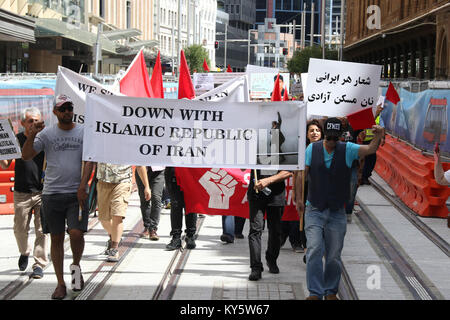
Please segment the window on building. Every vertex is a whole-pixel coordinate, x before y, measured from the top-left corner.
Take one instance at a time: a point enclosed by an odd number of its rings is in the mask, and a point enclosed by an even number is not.
[[[131,28],[131,21],[132,17],[131,16],[132,13],[131,8],[131,1],[127,1],[126,4],[126,27],[127,29]]]
[[[286,10],[292,10],[292,5],[291,0],[284,0],[283,3],[283,9]],[[296,1],[299,2],[301,1]]]
[[[301,2],[300,0],[294,0],[293,3],[293,10],[300,10],[302,9]]]
[[[281,9],[282,7],[282,0],[276,0],[276,7],[274,8],[278,9]]]
[[[240,12],[240,6],[238,5],[236,5],[236,12],[234,13],[239,14]]]
[[[233,14],[234,14],[234,5],[230,5],[230,13]]]
[[[105,17],[105,0],[99,0],[99,16],[103,18]]]

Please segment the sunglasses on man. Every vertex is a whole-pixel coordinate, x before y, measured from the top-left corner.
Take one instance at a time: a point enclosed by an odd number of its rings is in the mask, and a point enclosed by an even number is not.
[[[59,112],[64,113],[67,109],[67,111],[72,112],[73,110],[73,105],[69,104],[65,104],[63,105],[57,109]]]
[[[339,139],[339,137],[337,136],[326,136],[326,138],[325,136],[326,140],[331,141],[338,141]]]

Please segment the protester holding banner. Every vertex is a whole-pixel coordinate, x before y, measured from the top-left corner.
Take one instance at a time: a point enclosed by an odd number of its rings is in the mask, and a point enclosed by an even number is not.
[[[362,171],[362,175],[360,185],[371,185],[368,179],[372,174],[372,172],[375,166],[377,157],[375,153],[364,158],[364,162]],[[368,145],[373,138],[373,134],[372,129],[367,129],[360,133],[360,136],[363,141],[363,144]],[[377,107],[375,117],[375,121],[377,125],[380,125],[380,115],[383,109],[383,105],[379,104]],[[384,144],[384,135],[382,139],[382,144]]]
[[[97,186],[98,200],[98,218],[110,238],[107,245],[106,253],[108,262],[118,262],[120,257],[118,249],[123,232],[123,220],[125,217],[128,206],[128,200],[131,193],[132,181],[132,167],[129,165],[117,165],[106,163],[98,163],[97,168],[97,176],[98,182]],[[145,199],[150,201],[150,190],[145,167],[139,165],[136,169],[142,178],[144,186]]]
[[[304,226],[300,232],[300,221],[283,221],[283,230],[289,231],[288,233],[284,233],[282,238],[282,242],[286,240],[285,236],[289,235],[289,239],[293,248],[297,252],[304,252],[307,247],[307,241],[305,233]],[[306,128],[306,147],[311,143],[319,141],[323,139],[323,131],[322,126],[317,119],[313,119],[308,122]],[[301,201],[306,202],[307,194],[307,179],[304,179],[305,187],[301,190],[304,190],[304,196],[298,193],[298,189],[295,187],[300,183],[302,183],[302,177],[305,171],[295,171],[293,176],[294,184],[292,192],[293,196],[293,201],[298,211],[298,207],[296,201]],[[304,214],[304,212],[299,212],[299,214]],[[297,178],[300,180],[296,182]],[[305,255],[304,258],[305,261]]]
[[[369,145],[358,145],[350,142],[346,143],[338,142],[342,132],[342,122],[336,118],[330,118],[325,121],[324,128],[325,140],[313,143],[307,147],[305,155],[305,173],[308,178],[308,196],[305,211],[305,229],[308,242],[308,249],[306,257],[307,263],[307,284],[310,295],[307,299],[312,300],[335,300],[341,275],[341,255],[346,229],[346,217],[344,207],[349,198],[350,190],[351,167],[354,160],[375,153],[384,135],[384,129],[377,125],[372,126],[374,137]],[[303,211],[303,202],[297,201],[298,208]],[[300,184],[295,187],[301,192],[303,186]],[[325,255],[325,266],[321,259]]]
[[[263,268],[261,261],[261,237],[264,224],[264,217],[266,213],[269,233],[267,248],[265,256],[269,269],[269,273],[280,273],[276,261],[279,255],[281,235],[281,220],[286,202],[286,193],[284,180],[288,178],[292,175],[290,171],[280,171],[252,170],[247,195],[249,205],[250,227],[249,235],[250,263],[251,273],[248,280],[255,281],[261,279]]]
[[[173,250],[181,248],[181,238],[182,230],[183,210],[185,207],[184,198],[184,194],[177,182],[177,179],[175,175],[175,167],[165,167],[165,184],[170,196],[171,204],[170,210],[171,230],[170,234],[172,237],[171,242],[165,246],[167,250]],[[197,213],[187,213],[186,211],[185,217],[186,231],[185,229],[186,235],[185,239],[186,243],[186,248],[193,250],[196,246],[194,237],[196,230]]]
[[[19,270],[24,271],[28,264],[28,258],[31,251],[28,240],[30,224],[32,215],[34,215],[34,223],[36,238],[34,243],[33,256],[35,261],[32,267],[33,271],[31,277],[35,279],[39,279],[43,277],[43,268],[49,263],[47,248],[48,236],[43,233],[41,215],[40,211],[41,207],[41,195],[43,187],[42,180],[43,174],[44,152],[40,152],[32,161],[25,161],[20,158],[15,160],[14,175],[14,233],[20,254],[18,264]],[[21,123],[25,131],[18,133],[16,137],[22,148],[26,140],[34,123],[41,120],[41,114],[38,108],[33,107],[22,110]],[[0,165],[3,169],[7,169],[10,165],[13,159],[8,160],[1,160]]]
[[[347,216],[347,223],[352,223],[352,215],[358,186],[360,167],[360,160],[355,160],[352,165],[352,169],[350,185],[350,194],[349,201],[346,203],[345,208]],[[340,141],[347,142],[357,143],[358,136],[362,130],[358,130],[354,131],[348,121],[347,117],[343,117],[339,119],[343,122],[343,129],[344,131]]]
[[[71,99],[64,95],[57,95],[53,111],[58,120],[57,124],[47,128],[42,121],[33,123],[22,150],[22,159],[31,160],[41,152],[45,151],[47,165],[42,197],[45,226],[50,233],[51,241],[51,257],[58,283],[51,299],[63,299],[66,295],[66,288],[64,280],[64,239],[66,227],[66,219],[73,257],[73,262],[70,267],[72,278],[72,291],[81,291],[85,285],[81,272],[80,263],[84,249],[84,234],[87,230],[88,220],[88,209],[85,203],[87,196],[86,188],[88,180],[92,172],[92,164],[88,163],[84,166],[82,177],[83,125],[72,122],[73,116],[73,104]],[[79,210],[80,206],[84,210]]]
[[[150,166],[152,167],[146,167],[146,173],[151,192],[151,200],[145,198],[145,187],[139,174],[136,177],[136,184],[137,184],[140,201],[140,207],[144,225],[144,229],[141,235],[141,237],[156,241],[160,239],[157,233],[162,205],[162,201],[164,185],[164,167]]]

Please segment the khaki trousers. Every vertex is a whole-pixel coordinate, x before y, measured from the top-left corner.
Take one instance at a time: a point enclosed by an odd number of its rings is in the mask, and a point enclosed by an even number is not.
[[[44,268],[49,262],[47,251],[48,235],[43,233],[42,228],[40,212],[41,204],[41,193],[25,193],[14,191],[14,209],[15,213],[14,218],[14,233],[20,254],[29,256],[31,249],[28,240],[31,219],[34,215],[34,224],[36,237],[34,244],[33,256],[35,261],[33,268],[37,266]]]

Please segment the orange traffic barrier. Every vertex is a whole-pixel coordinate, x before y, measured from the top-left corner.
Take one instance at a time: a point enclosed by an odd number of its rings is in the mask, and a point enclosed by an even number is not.
[[[9,182],[14,182],[14,176],[15,178],[14,171],[0,171],[0,183]]]
[[[5,183],[0,183],[0,215],[10,214],[14,214],[13,194],[14,188],[14,182],[3,182]]]
[[[434,178],[434,161],[432,157],[422,155],[422,153],[416,150],[405,143],[398,140],[386,134],[386,141],[384,146],[379,148],[377,152],[377,160],[375,170],[391,187],[399,198],[412,210],[422,216],[447,218],[449,212],[445,202],[450,194],[450,188],[443,186],[437,184]],[[450,164],[445,163],[444,170],[450,169]]]

